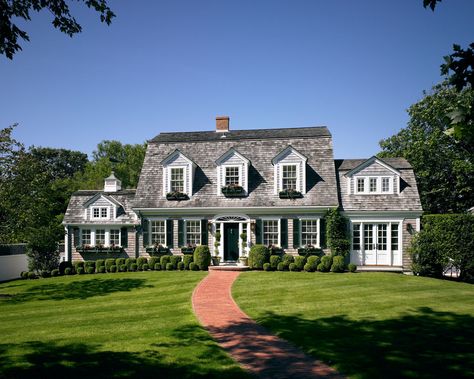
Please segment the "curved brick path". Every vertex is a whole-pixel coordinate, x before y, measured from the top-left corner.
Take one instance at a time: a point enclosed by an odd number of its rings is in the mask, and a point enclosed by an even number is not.
[[[246,369],[260,378],[342,378],[336,371],[324,364],[309,357],[285,341],[268,332],[265,328],[258,325],[241,310],[234,301],[231,295],[231,286],[240,273],[233,271],[210,271],[208,276],[201,281],[194,291],[192,299],[194,311],[199,320],[221,346],[238,362]]]

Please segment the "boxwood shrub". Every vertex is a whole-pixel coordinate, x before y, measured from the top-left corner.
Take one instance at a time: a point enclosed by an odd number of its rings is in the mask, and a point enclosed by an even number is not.
[[[110,267],[114,265],[116,266],[115,262],[115,258],[109,258],[105,260],[105,264],[106,270],[107,272],[111,272],[110,269]]]
[[[320,263],[320,257],[318,256],[310,256],[307,258],[307,262],[304,267],[304,270],[310,272],[316,271],[319,263]]]
[[[259,244],[255,244],[250,248],[248,263],[250,268],[259,270],[263,269],[263,264],[269,262],[270,258],[270,254],[268,249],[266,246]]]
[[[185,270],[185,266],[184,262],[180,261],[179,263],[178,261],[177,268],[177,269],[181,271]]]
[[[37,277],[36,273],[34,272],[28,272],[28,279],[36,279]]]
[[[95,261],[96,267],[96,272],[98,268],[104,266],[105,268],[105,260],[103,259],[98,259]]]
[[[96,267],[96,263],[97,262],[88,260],[84,262],[84,267],[86,270],[87,272],[87,269],[92,267],[94,270],[94,272]]]
[[[164,256],[160,257],[160,263],[163,268],[166,269],[167,262],[168,263],[170,263],[170,255],[162,255]]]
[[[180,261],[181,263],[181,256],[177,255],[173,255],[171,256],[170,257],[170,263],[173,265],[174,269],[177,269],[177,266]]]
[[[154,270],[159,271],[163,270],[162,269],[162,265],[159,263],[155,263],[154,268]]]
[[[40,274],[42,276],[40,277],[47,278],[51,276],[51,272],[47,270],[42,270]]]
[[[170,262],[169,261],[166,265],[166,269],[167,271],[171,271],[175,269],[174,265]]]
[[[110,265],[109,272],[114,273],[117,271],[117,267],[115,264],[111,266]]]
[[[300,271],[295,263],[290,263],[289,266],[289,270],[293,272],[296,271]]]
[[[264,263],[263,266],[263,270],[266,271],[272,271],[272,268],[270,263],[268,262],[266,263]]]
[[[294,256],[290,254],[284,254],[282,260],[284,262],[288,263],[288,266],[289,264],[294,262]]]
[[[270,264],[272,269],[275,270],[277,269],[278,264],[282,261],[280,256],[278,255],[271,255],[270,258]]]
[[[64,270],[64,274],[67,275],[72,275],[74,272],[72,267],[66,267]]]
[[[196,247],[193,254],[193,259],[194,263],[198,266],[200,270],[207,271],[209,266],[211,262],[211,257],[209,247],[206,245],[201,245]]]
[[[148,271],[149,270],[149,266],[146,262],[144,265],[143,263],[142,270],[144,271]]]
[[[61,263],[60,261],[59,268],[60,273],[62,276],[65,272],[66,267],[67,268],[71,268],[73,267],[71,262],[69,261],[62,261]]]
[[[190,269],[189,266],[193,261],[193,255],[189,254],[185,254],[183,257],[183,262],[186,270],[188,270]]]
[[[85,267],[79,266],[78,266],[76,270],[76,273],[79,275],[81,275],[85,273],[84,268]]]
[[[143,269],[143,265],[148,263],[147,258],[145,257],[139,257],[136,262],[138,266],[138,269],[141,270]]]
[[[335,272],[340,273],[345,271],[345,266],[344,257],[342,256],[334,256],[333,258],[333,262],[331,268],[331,272]]]
[[[155,264],[159,262],[159,259],[156,257],[150,257],[148,260],[148,264],[150,269],[153,270],[154,270]]]
[[[277,269],[279,271],[288,271],[289,265],[287,262],[280,262],[279,264],[278,262]]]
[[[51,276],[54,277],[56,277],[60,275],[60,273],[59,269],[53,269],[51,272]]]
[[[79,267],[84,268],[84,262],[82,261],[74,261],[73,264],[74,269],[77,274],[77,272]]]
[[[126,258],[125,260],[125,264],[126,264],[129,271],[130,271],[131,266],[132,264],[136,264],[136,258]]]
[[[131,263],[129,268],[128,270],[132,272],[134,272],[138,270],[138,266],[137,263]]]
[[[118,266],[120,272],[127,272],[128,270],[128,266],[125,264],[120,265],[122,266]]]
[[[298,271],[302,271],[306,262],[306,257],[302,256],[298,256],[294,257],[294,262]]]
[[[95,268],[93,267],[88,267],[85,269],[87,274],[94,274],[95,272]]]
[[[100,266],[96,268],[97,273],[104,273],[106,272],[105,267],[106,266]]]
[[[321,263],[319,263],[317,267],[318,271],[325,272],[329,272],[331,268],[332,264],[332,257],[327,255],[326,255],[321,258]]]
[[[348,265],[348,269],[351,273],[356,272],[357,268],[357,266],[355,264],[351,263]]]
[[[196,263],[192,262],[189,265],[189,269],[192,271],[197,271],[199,270],[199,266]]]
[[[121,266],[125,264],[126,259],[124,258],[117,258],[115,261],[115,265],[119,268]]]

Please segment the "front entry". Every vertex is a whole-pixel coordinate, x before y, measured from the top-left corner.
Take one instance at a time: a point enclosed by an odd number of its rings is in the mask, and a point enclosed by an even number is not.
[[[224,261],[237,261],[239,257],[239,223],[224,223]]]
[[[364,224],[364,250],[365,254],[364,265],[391,265],[387,242],[387,223],[379,223],[377,224]]]

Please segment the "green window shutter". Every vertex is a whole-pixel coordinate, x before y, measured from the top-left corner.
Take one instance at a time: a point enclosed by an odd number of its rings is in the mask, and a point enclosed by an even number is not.
[[[327,240],[326,225],[326,221],[323,217],[321,220],[320,218],[320,242],[321,248],[326,248],[327,246]]]
[[[167,245],[169,248],[173,248],[174,244],[173,237],[173,220],[166,220],[166,233],[167,233],[166,237],[167,241]]]
[[[288,219],[281,219],[280,221],[280,225],[281,237],[280,235],[281,246],[283,249],[287,249],[288,247]]]
[[[79,247],[81,242],[80,239],[80,232],[79,228],[74,228],[74,246],[78,247],[78,245]]]
[[[147,219],[142,219],[142,226],[143,242],[143,246],[145,247],[149,245],[149,233],[148,231],[149,227],[149,223]]]
[[[201,219],[201,245],[208,245],[208,221],[207,219],[203,219],[202,221]]]
[[[126,227],[122,227],[121,230],[121,246],[125,248],[129,247],[128,246],[128,228]]]
[[[255,231],[256,237],[256,243],[259,244],[263,244],[263,226],[262,221],[263,220],[259,219],[257,220],[256,221],[256,227]]]
[[[293,248],[299,248],[300,246],[300,220],[298,219],[293,219]]]
[[[184,226],[184,220],[178,220],[178,246],[181,247],[185,245]]]

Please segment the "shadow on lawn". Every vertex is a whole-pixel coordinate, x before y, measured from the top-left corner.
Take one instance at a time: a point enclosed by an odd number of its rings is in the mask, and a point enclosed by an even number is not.
[[[258,319],[259,323],[276,333],[281,337],[292,342],[315,357],[337,367],[345,375],[363,378],[398,378],[402,377],[423,378],[474,378],[474,317],[447,312],[438,312],[425,307],[417,309],[416,313],[387,320],[352,320],[344,316],[309,320],[294,316],[285,316],[269,313]]]
[[[93,379],[98,378],[223,378],[229,379],[247,378],[247,374],[235,366],[230,358],[224,353],[201,327],[196,326],[185,327],[187,343],[196,346],[192,353],[199,352],[199,355],[192,354],[188,359],[184,359],[171,363],[165,360],[167,355],[166,346],[160,344],[152,345],[143,345],[143,352],[124,352],[102,351],[97,347],[84,344],[76,344],[60,345],[53,342],[31,342],[23,344],[8,344],[0,345],[0,378],[5,379],[55,378],[80,379],[89,378]],[[172,347],[186,346],[177,341]],[[25,351],[18,357],[18,351]],[[215,362],[222,363],[220,368]]]
[[[77,281],[66,283],[43,282],[42,284],[29,288],[25,291],[14,295],[7,302],[24,302],[36,300],[66,300],[85,299],[93,297],[106,295],[117,292],[131,291],[137,289],[151,286],[145,286],[146,279],[129,279],[125,278],[117,279],[102,279],[96,278],[94,279]]]

